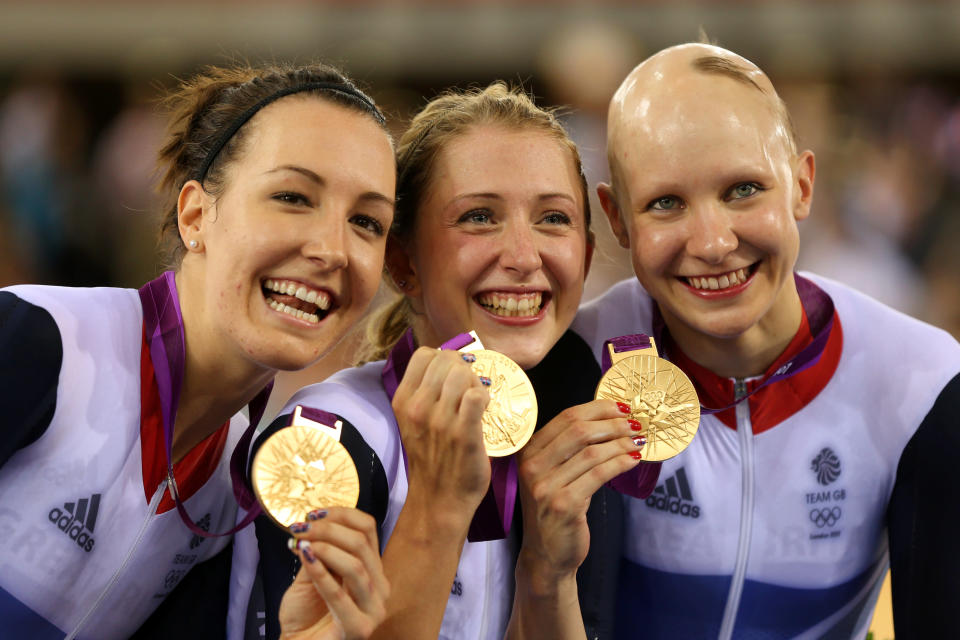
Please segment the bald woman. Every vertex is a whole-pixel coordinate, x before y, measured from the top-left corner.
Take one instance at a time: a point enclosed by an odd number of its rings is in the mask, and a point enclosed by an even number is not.
[[[664,463],[658,488],[646,501],[626,497],[626,521],[616,606],[617,638],[864,638],[887,565],[892,567],[897,638],[952,636],[957,626],[950,618],[960,599],[960,563],[955,533],[960,525],[960,489],[953,469],[960,458],[960,346],[949,334],[901,314],[837,282],[794,270],[799,248],[798,222],[810,216],[815,176],[815,154],[798,149],[787,111],[768,77],[751,62],[727,50],[703,44],[687,44],[660,51],[632,70],[613,98],[609,111],[608,151],[612,180],[597,190],[619,244],[630,250],[636,278],[619,284],[580,312],[573,328],[590,343],[598,360],[604,338],[647,330],[659,338],[662,352],[693,379],[703,406],[700,431],[685,453]]]

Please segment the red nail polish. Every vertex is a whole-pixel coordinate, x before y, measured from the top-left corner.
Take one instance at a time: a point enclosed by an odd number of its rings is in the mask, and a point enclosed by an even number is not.
[[[641,452],[639,451],[630,451],[629,454],[632,458],[636,460],[640,460],[642,459]]]
[[[630,425],[631,429],[638,432],[643,430],[643,426],[639,421],[632,419],[628,419],[628,424]]]
[[[635,445],[639,447],[643,447],[646,443],[646,438],[642,436],[637,436],[632,438]]]
[[[631,406],[622,402],[617,402],[618,409],[623,413],[628,414],[628,416],[631,412]]]

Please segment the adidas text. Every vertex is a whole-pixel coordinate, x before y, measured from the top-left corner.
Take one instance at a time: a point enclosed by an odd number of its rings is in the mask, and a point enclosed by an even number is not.
[[[69,513],[65,513],[59,508],[54,508],[49,512],[48,519],[73,540],[83,549],[87,552],[92,551],[95,541],[93,537],[87,533],[84,529],[83,523],[76,520],[75,516]]]
[[[646,505],[661,511],[665,511],[687,517],[699,518],[700,514],[700,507],[683,501],[679,498],[673,498],[666,496],[650,495],[646,500]]]

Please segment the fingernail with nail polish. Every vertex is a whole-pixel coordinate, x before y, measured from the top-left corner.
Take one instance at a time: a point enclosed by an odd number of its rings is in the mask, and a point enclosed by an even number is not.
[[[476,361],[476,356],[472,354],[468,353],[464,353],[462,354],[462,358],[465,362],[470,363],[472,363]]]
[[[309,563],[313,563],[316,559],[311,547],[309,541],[305,540],[300,540],[297,544],[297,548],[299,549],[303,556],[305,560]]]
[[[642,459],[641,452],[639,451],[632,451],[628,453],[632,458],[636,460],[640,460]]]
[[[304,533],[309,530],[310,526],[309,522],[298,522],[289,526],[289,531],[294,534]]]
[[[323,509],[318,509],[312,511],[307,514],[307,520],[311,521],[315,521],[323,518],[328,514],[327,510]]]
[[[492,385],[492,381],[490,378],[483,376],[479,376],[480,380],[480,381],[484,386],[488,386],[488,387]]]
[[[633,431],[642,431],[643,427],[639,421],[632,419],[628,419],[628,423]]]
[[[618,409],[623,413],[628,415],[631,413],[631,409],[630,405],[627,404],[622,402],[617,402]]]
[[[646,443],[646,438],[642,436],[637,436],[633,438],[633,440],[634,444],[639,447],[643,447]]]

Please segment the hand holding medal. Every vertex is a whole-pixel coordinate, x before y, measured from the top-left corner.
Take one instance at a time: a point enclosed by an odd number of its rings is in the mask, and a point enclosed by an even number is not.
[[[688,377],[677,367],[667,360],[658,357],[654,340],[642,334],[614,338],[606,342],[603,357],[605,372],[597,388],[595,397],[612,399],[630,408],[630,417],[642,425],[640,434],[646,441],[641,451],[642,459],[653,462],[667,460],[682,452],[692,441],[699,427],[700,405],[696,392]]]
[[[531,382],[523,370],[513,360],[498,352],[485,349],[476,333],[472,331],[468,335],[473,341],[459,348],[461,352],[470,353],[475,359],[471,364],[473,371],[483,379],[490,381],[489,389],[490,401],[482,417],[484,441],[487,455],[491,457],[509,456],[518,451],[528,442],[535,430],[538,412],[536,396]]]
[[[342,423],[333,415],[323,411],[297,406],[287,427],[270,436],[259,449],[252,463],[251,480],[255,492],[265,512],[276,522],[285,528],[294,523],[305,522],[309,513],[321,507],[356,506],[359,495],[359,482],[356,468],[349,454],[340,442]]]

